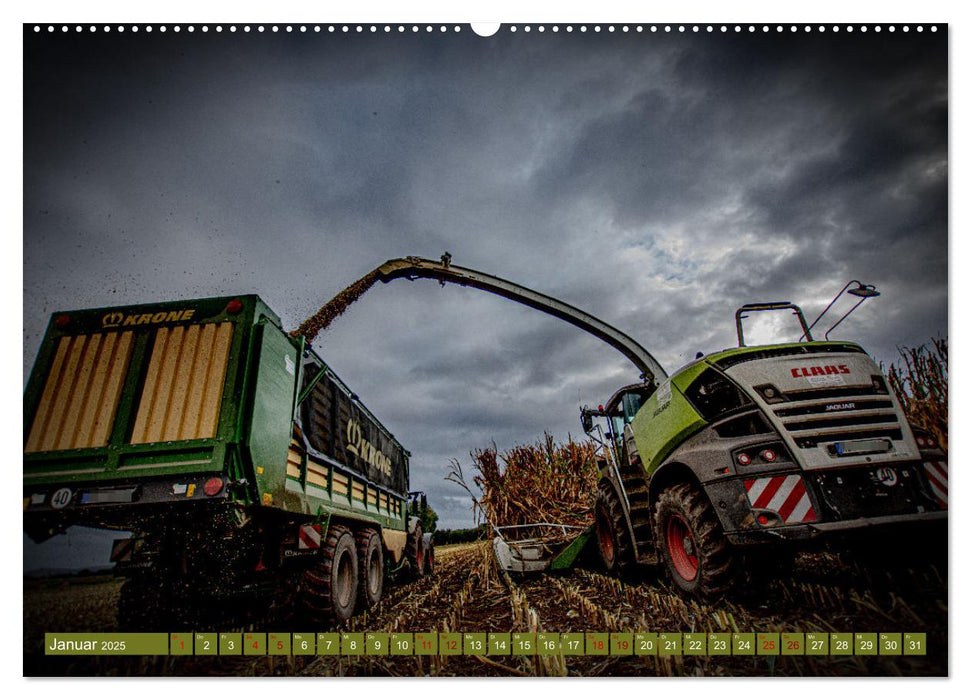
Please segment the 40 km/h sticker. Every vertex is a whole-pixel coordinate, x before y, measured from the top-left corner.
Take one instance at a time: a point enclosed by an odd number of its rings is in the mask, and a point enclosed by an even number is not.
[[[69,504],[73,495],[71,489],[67,488],[60,488],[52,495],[50,504],[52,508],[57,509],[63,508]]]

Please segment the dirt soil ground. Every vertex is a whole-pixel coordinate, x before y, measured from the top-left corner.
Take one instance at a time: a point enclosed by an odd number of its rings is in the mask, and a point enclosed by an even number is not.
[[[435,574],[431,578],[388,586],[380,606],[334,630],[401,632],[434,631],[490,632],[541,631],[554,632],[613,631],[810,632],[927,632],[928,656],[866,657],[602,657],[590,656],[514,657],[437,656],[423,657],[43,657],[43,632],[95,632],[115,630],[119,581],[107,577],[24,581],[24,675],[164,676],[537,676],[947,676],[947,579],[933,568],[862,573],[829,554],[802,555],[790,570],[758,591],[735,595],[731,601],[707,606],[684,600],[673,593],[657,570],[642,570],[635,579],[621,580],[605,576],[592,567],[513,580],[498,569],[488,543],[438,548]]]

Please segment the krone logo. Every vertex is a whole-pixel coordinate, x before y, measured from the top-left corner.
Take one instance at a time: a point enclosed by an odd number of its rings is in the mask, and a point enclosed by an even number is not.
[[[118,311],[112,312],[105,315],[102,320],[102,324],[104,328],[116,327],[120,325],[124,319],[124,315]]]
[[[191,320],[196,309],[182,309],[178,310],[141,314],[125,314],[120,311],[109,312],[102,317],[102,327],[107,328],[122,326],[134,326],[150,324],[183,322]]]
[[[356,420],[352,419],[348,421],[346,433],[347,447],[348,451],[358,456],[366,462],[377,468],[386,476],[391,477],[391,460],[372,444],[364,438],[361,427]]]

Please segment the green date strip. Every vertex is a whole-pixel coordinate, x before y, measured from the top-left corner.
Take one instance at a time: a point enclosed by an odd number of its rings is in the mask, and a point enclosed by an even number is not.
[[[427,632],[405,633],[362,632],[350,633],[203,633],[181,632],[159,633],[45,633],[45,654],[52,656],[166,656],[239,655],[258,656],[327,655],[354,656],[423,655],[427,656],[466,655],[493,656],[578,655],[725,656],[805,655],[809,656],[900,655],[927,655],[927,633],[828,633],[824,632],[784,633],[596,633],[447,633]]]

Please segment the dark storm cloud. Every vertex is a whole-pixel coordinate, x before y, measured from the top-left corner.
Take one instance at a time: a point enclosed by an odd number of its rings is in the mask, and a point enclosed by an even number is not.
[[[30,367],[49,314],[60,309],[256,291],[293,327],[339,290],[388,258],[414,254],[436,257],[447,248],[457,263],[515,280],[592,312],[642,341],[668,369],[734,343],[733,311],[745,301],[787,299],[802,303],[812,318],[851,277],[877,284],[883,293],[839,329],[884,360],[947,329],[947,49],[944,34],[648,35],[501,35],[483,40],[467,32],[438,36],[245,35],[25,36],[24,365]],[[467,289],[420,281],[376,286],[316,341],[317,349],[413,454],[413,484],[428,491],[446,526],[468,523],[467,499],[461,489],[442,480],[453,457],[467,465],[469,450],[579,432],[578,405],[601,402],[637,373],[622,356],[574,328],[525,308]]]

